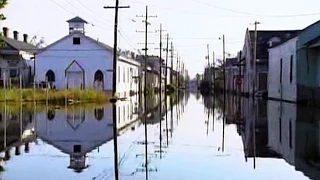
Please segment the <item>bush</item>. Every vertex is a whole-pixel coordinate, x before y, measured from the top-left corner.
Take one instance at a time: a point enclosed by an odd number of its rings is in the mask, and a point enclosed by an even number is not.
[[[99,102],[108,101],[109,99],[108,95],[105,92],[93,90],[82,90],[78,89],[66,90],[49,90],[47,91],[43,89],[38,89],[34,91],[33,89],[23,89],[22,92],[18,89],[10,89],[6,90],[6,98],[5,97],[5,92],[2,88],[2,90],[0,90],[0,101],[4,101],[6,99],[6,101],[9,102],[21,102],[19,101],[28,102],[36,101],[39,102],[46,102],[47,100],[51,103],[63,103],[66,101],[71,101],[94,102]]]

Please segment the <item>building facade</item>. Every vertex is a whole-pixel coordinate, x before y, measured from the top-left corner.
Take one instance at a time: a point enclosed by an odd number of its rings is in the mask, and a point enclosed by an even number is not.
[[[255,31],[249,30],[247,29],[245,37],[245,41],[241,56],[241,62],[243,66],[242,71],[243,76],[244,74],[243,89],[244,93],[251,94],[258,92],[267,92],[268,88],[268,79],[269,65],[268,48],[285,41],[294,37],[298,34],[299,30],[272,30],[262,31],[264,30],[257,31],[257,37],[255,40]],[[256,57],[256,61],[254,61],[254,45],[256,42]]]
[[[269,62],[268,85],[268,97],[271,98],[295,102],[297,101],[297,94],[296,71],[296,44],[298,39],[299,38],[295,37],[277,46],[271,47],[269,50]]]
[[[76,17],[68,21],[69,25],[69,34],[38,52],[36,55],[36,79],[39,83],[43,82],[49,84],[51,88],[62,89],[69,89],[73,88],[78,89],[92,89],[110,92],[112,91],[113,73],[113,48],[97,40],[93,39],[85,34],[85,25],[87,22],[79,17]],[[138,82],[134,80],[134,77],[139,76],[140,63],[136,62],[133,56],[119,52],[117,62],[117,95],[122,97],[125,96],[129,96],[130,91],[138,91]]]
[[[3,29],[3,38],[2,36],[3,45],[0,49],[0,83],[3,84],[5,80],[8,86],[14,85],[19,86],[20,82],[20,76],[22,82],[23,88],[29,84],[33,81],[33,63],[29,63],[33,61],[34,55],[38,49],[37,47],[29,43],[27,34],[23,34],[23,40],[19,39],[19,31],[13,31],[13,37],[9,37],[9,30],[6,26]]]

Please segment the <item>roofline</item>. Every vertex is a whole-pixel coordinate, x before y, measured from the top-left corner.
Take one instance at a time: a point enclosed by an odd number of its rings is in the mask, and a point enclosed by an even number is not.
[[[297,31],[298,32],[303,30],[299,29],[301,30],[297,29],[292,29],[294,30],[257,30],[257,32],[284,32],[293,31]],[[249,32],[253,32],[256,30],[249,30]]]
[[[34,54],[38,55],[40,54],[54,45],[62,41],[71,36],[75,34],[79,34],[86,38],[87,39],[93,42],[102,48],[110,51],[114,51],[113,50],[110,46],[110,48],[108,48],[104,46],[99,42],[95,41],[94,39],[79,32],[75,32],[77,31],[74,32],[69,34],[54,42],[44,48],[40,49],[37,53]]]
[[[269,48],[267,49],[272,49],[282,45],[291,40],[298,37],[298,33],[297,35],[288,39],[284,41],[279,44],[276,45]]]
[[[301,30],[304,31],[314,25],[318,23],[320,23],[320,20],[317,21],[311,24],[303,29]]]

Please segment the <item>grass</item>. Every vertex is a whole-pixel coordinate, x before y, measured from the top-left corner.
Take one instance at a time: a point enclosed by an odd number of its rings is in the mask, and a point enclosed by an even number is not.
[[[48,100],[49,104],[65,104],[66,101],[81,102],[106,102],[112,97],[107,94],[107,93],[99,91],[93,90],[58,90],[60,91],[54,90],[49,90],[48,92],[45,90],[39,89],[35,90],[35,94],[33,89],[23,89],[22,92],[22,100],[21,97],[21,93],[20,89],[9,89],[7,90],[6,91],[6,101],[9,102],[33,102],[34,100],[39,103],[44,103]],[[2,88],[0,91],[0,102],[4,102],[5,100],[5,92]]]

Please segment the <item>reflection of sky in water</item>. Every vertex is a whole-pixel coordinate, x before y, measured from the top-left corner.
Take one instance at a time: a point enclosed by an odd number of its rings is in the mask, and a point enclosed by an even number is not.
[[[148,125],[148,137],[149,168],[158,172],[149,172],[149,180],[175,180],[186,179],[190,180],[233,179],[263,179],[267,180],[278,179],[290,179],[294,180],[307,179],[302,172],[295,171],[295,168],[287,163],[283,159],[267,158],[256,158],[256,169],[253,168],[253,158],[248,158],[247,163],[244,156],[242,137],[238,135],[236,125],[225,125],[224,153],[221,151],[222,147],[222,143],[223,126],[222,121],[215,115],[214,130],[213,132],[212,116],[210,116],[209,125],[209,130],[207,135],[207,116],[204,112],[203,104],[191,95],[189,102],[178,123],[176,120],[175,107],[174,108],[173,123],[170,122],[171,114],[168,114],[168,126],[174,124],[172,138],[169,131],[169,148],[163,147],[163,159],[159,159],[159,153],[155,153],[159,148],[159,124]],[[29,180],[42,179],[53,180],[76,179],[74,180],[103,179],[114,179],[113,142],[112,140],[88,153],[87,163],[89,167],[79,174],[68,168],[69,162],[69,155],[63,153],[58,149],[38,139],[38,146],[33,143],[30,146],[30,152],[26,154],[23,150],[20,156],[14,156],[14,149],[12,149],[11,158],[5,165],[4,179],[9,180],[14,180],[18,179]],[[142,166],[145,162],[145,157],[140,155],[145,154],[145,146],[138,143],[145,141],[144,130],[144,125],[136,126],[134,131],[129,129],[118,138],[119,164],[119,170],[120,180],[145,179],[145,172],[139,172]],[[90,134],[92,127],[84,122],[81,126],[83,126],[83,138]],[[165,131],[162,132],[163,137],[162,139],[164,147],[166,141]],[[166,126],[165,120],[161,125],[164,130]],[[100,128],[98,133],[107,134],[110,132],[103,132]]]

